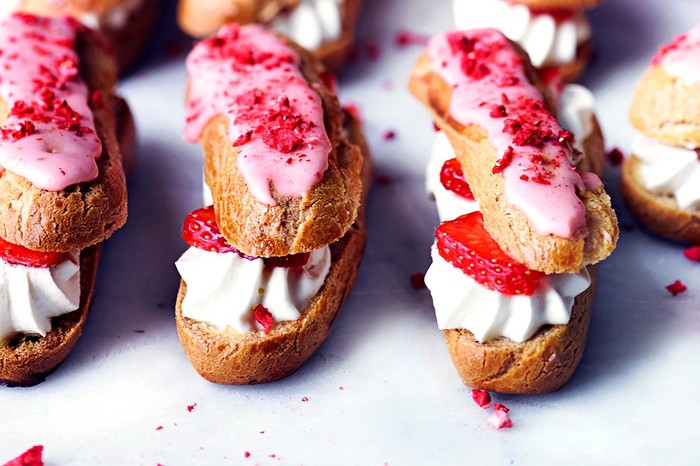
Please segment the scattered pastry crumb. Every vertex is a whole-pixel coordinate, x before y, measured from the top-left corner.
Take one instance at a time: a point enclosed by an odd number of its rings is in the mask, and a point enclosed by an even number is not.
[[[692,261],[700,261],[700,246],[696,245],[695,245],[683,251],[683,255],[688,259]]]
[[[504,428],[512,428],[513,426],[512,422],[509,417],[507,411],[503,410],[495,410],[489,417],[487,422],[489,426],[497,430]]]
[[[397,46],[402,48],[408,46],[412,45],[425,46],[428,44],[429,38],[427,35],[421,34],[406,30],[400,30],[396,32],[394,39]]]
[[[29,449],[17,457],[4,464],[4,466],[42,466],[44,465],[42,457],[44,447],[40,444]]]
[[[614,166],[618,166],[621,165],[624,159],[624,155],[622,151],[618,148],[613,148],[605,155],[609,163]]]
[[[485,390],[480,389],[476,388],[472,388],[471,392],[472,398],[480,408],[487,409],[490,407],[491,397],[489,393]]]
[[[423,273],[417,272],[419,273],[415,273],[410,276],[410,280],[412,288],[416,290],[421,290],[426,289],[426,286],[424,280],[424,273]]]
[[[666,289],[673,295],[671,296],[675,296],[686,291],[687,291],[687,287],[679,280],[676,280],[675,282],[666,286]]]
[[[187,411],[190,412],[192,412],[197,405],[197,403],[193,403],[192,405],[188,405],[187,407]]]
[[[393,130],[387,130],[383,135],[383,140],[386,141],[390,141],[395,139],[396,137],[396,132]]]

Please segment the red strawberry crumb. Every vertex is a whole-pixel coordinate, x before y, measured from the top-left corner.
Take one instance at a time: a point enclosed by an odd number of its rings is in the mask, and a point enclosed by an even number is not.
[[[514,154],[513,148],[509,146],[501,158],[497,161],[492,169],[492,173],[495,174],[501,173],[512,161]]]
[[[406,30],[400,30],[396,32],[394,38],[395,44],[399,47],[405,47],[411,45],[415,45],[424,46],[428,44],[429,38],[428,36]]]
[[[4,466],[43,466],[43,462],[42,455],[44,446],[40,445],[36,445],[29,449],[17,457],[4,464]]]
[[[308,397],[304,396],[301,399],[302,402],[307,402],[309,401]]]
[[[490,408],[491,397],[488,391],[476,388],[472,388],[471,392],[472,398],[476,403],[480,407],[484,409]]]
[[[197,405],[197,403],[193,403],[192,405],[188,405],[187,407],[187,411],[190,412],[192,412]]]
[[[163,426],[162,425],[157,427],[156,428],[156,429],[154,430],[159,431],[163,430]]]
[[[435,132],[440,132],[441,130],[440,128],[434,120],[433,123],[433,128]]]
[[[339,390],[343,391],[341,390],[344,390],[344,388],[345,387],[341,386],[340,385]]]
[[[421,290],[426,289],[426,286],[424,280],[424,274],[419,272],[420,273],[415,273],[410,276],[410,278],[411,284],[413,289],[417,290]]]
[[[248,458],[252,455],[251,454],[249,451],[245,451],[244,453],[244,457],[247,458]]]
[[[687,291],[687,287],[679,280],[676,280],[675,282],[666,286],[666,289],[674,296]]]
[[[383,138],[384,141],[390,141],[395,139],[396,137],[396,132],[393,130],[389,130],[384,133]]]
[[[624,155],[622,151],[618,148],[613,148],[605,155],[610,164],[614,166],[620,166],[624,159]]]
[[[259,324],[263,326],[264,332],[266,334],[268,334],[271,328],[274,323],[274,319],[268,309],[261,304],[258,304],[254,310],[254,318]]]
[[[344,110],[350,114],[357,122],[361,124],[362,122],[362,116],[358,106],[353,103],[349,103],[344,105]]]
[[[512,428],[513,426],[512,422],[509,417],[506,411],[500,410],[495,410],[488,418],[487,422],[489,426],[497,430],[504,428]]]
[[[102,108],[104,105],[104,101],[103,96],[100,90],[94,90],[91,95],[90,97],[93,103],[96,108]]]
[[[683,251],[683,255],[688,259],[692,261],[696,261],[700,262],[700,247],[699,245],[695,245]]]
[[[509,412],[509,408],[508,408],[504,405],[500,403],[495,403],[494,406],[494,410],[496,411],[500,411]]]

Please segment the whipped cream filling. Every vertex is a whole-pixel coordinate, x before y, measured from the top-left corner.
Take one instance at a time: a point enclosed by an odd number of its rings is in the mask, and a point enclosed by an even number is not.
[[[176,261],[176,266],[187,287],[187,292],[182,304],[183,316],[208,323],[221,331],[232,329],[241,334],[263,329],[254,319],[253,310],[259,303],[267,308],[276,322],[298,319],[310,301],[320,290],[330,269],[331,261],[330,247],[326,246],[310,253],[309,261],[302,267],[274,267],[266,265],[262,258],[248,260],[235,253],[217,253],[191,247]]]
[[[52,328],[51,319],[78,309],[80,302],[80,279],[79,250],[68,254],[68,259],[55,266],[49,267],[31,267],[13,264],[0,260],[0,341],[0,345],[7,343],[15,335],[21,334],[45,336]]]
[[[533,14],[527,6],[520,4],[514,4],[504,0],[481,0],[477,6],[473,0],[453,0],[453,14],[455,23],[458,28],[464,30],[486,28],[498,29],[511,40],[518,43],[529,55],[533,65],[537,67],[559,65],[573,61],[576,57],[578,46],[589,40],[592,35],[590,24],[583,13],[577,13],[570,19],[558,21],[552,16],[545,14]]]
[[[277,30],[288,36],[297,43],[308,50],[314,50],[320,47],[323,43],[337,40],[342,35],[342,5],[345,0],[301,0],[298,6],[287,13],[281,14],[272,20],[271,25]]]
[[[674,196],[679,207],[684,210],[694,210],[700,208],[700,164],[698,153],[695,148],[687,148],[667,145],[637,133],[632,142],[632,153],[641,161],[639,172],[643,185],[651,192]]]
[[[590,287],[590,276],[585,268],[574,274],[554,274],[542,279],[536,292],[531,296],[508,296],[482,286],[459,269],[454,267],[441,257],[435,246],[431,252],[433,262],[425,276],[425,284],[431,291],[439,329],[466,329],[473,333],[476,339],[482,342],[503,336],[520,343],[533,336],[543,325],[568,324],[575,297]]]

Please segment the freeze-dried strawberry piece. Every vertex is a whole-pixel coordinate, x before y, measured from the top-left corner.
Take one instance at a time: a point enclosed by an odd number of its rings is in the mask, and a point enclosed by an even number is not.
[[[622,151],[618,148],[612,148],[606,155],[607,159],[611,165],[618,166],[622,163],[624,159],[624,155]]]
[[[42,466],[44,465],[42,457],[43,450],[43,446],[39,445],[31,448],[16,458],[4,464],[4,466]]]
[[[231,252],[240,254],[238,250],[230,244],[222,234],[217,223],[213,206],[207,206],[191,212],[186,218],[184,223],[182,235],[185,242],[191,246],[201,249],[214,252],[223,253]]]
[[[700,261],[700,246],[696,245],[695,245],[683,251],[683,255],[690,260],[695,261]]]
[[[487,422],[489,426],[497,430],[504,428],[512,428],[513,426],[512,422],[509,417],[507,411],[501,410],[495,410],[488,418]]]
[[[390,141],[395,139],[396,137],[396,132],[393,130],[389,130],[384,133],[383,138],[384,141]]]
[[[419,273],[415,273],[410,276],[410,280],[412,288],[416,290],[421,290],[426,289],[426,285],[424,280],[424,276],[425,277],[423,273],[417,272]]]
[[[500,411],[509,412],[509,408],[508,408],[504,405],[500,403],[495,403],[494,406],[494,410],[496,411]]]
[[[0,238],[0,259],[12,264],[21,265],[31,267],[50,267],[58,264],[64,261],[66,256],[65,253],[57,252],[49,252],[35,251],[22,246],[10,243]]]
[[[675,282],[670,284],[666,286],[666,289],[673,295],[671,296],[675,296],[686,291],[687,291],[687,286],[683,284],[680,280],[676,280]]]
[[[491,397],[488,391],[476,388],[472,388],[471,393],[472,398],[478,406],[484,409],[490,408]]]
[[[545,275],[541,272],[532,270],[519,263],[504,253],[496,242],[484,228],[482,213],[477,211],[443,223],[436,229],[436,240],[439,254],[445,260],[471,277],[485,287],[506,295],[521,295],[532,296],[538,287],[540,279]]]
[[[274,319],[272,315],[267,308],[262,305],[263,304],[258,304],[253,311],[255,320],[261,325],[263,326],[264,333],[268,334],[271,328],[274,323]]]
[[[446,161],[443,165],[440,172],[440,180],[444,188],[455,193],[456,194],[469,200],[474,200],[473,194],[467,181],[464,176],[462,168],[456,157]]]

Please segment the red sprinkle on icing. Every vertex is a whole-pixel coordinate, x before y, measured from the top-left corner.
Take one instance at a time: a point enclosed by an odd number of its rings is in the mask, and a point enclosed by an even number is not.
[[[446,190],[451,191],[464,198],[470,200],[474,200],[474,197],[470,187],[463,173],[462,167],[457,159],[453,158],[446,161],[443,165],[440,172],[440,179],[441,183]]]
[[[624,155],[622,151],[618,148],[613,148],[605,155],[609,163],[614,166],[618,166],[621,165],[624,159]]]
[[[277,205],[272,195],[272,186],[280,197],[300,197],[313,188],[321,179],[327,168],[331,144],[325,129],[321,97],[306,80],[299,69],[300,59],[297,53],[280,38],[260,25],[245,25],[230,24],[222,28],[217,34],[198,43],[187,58],[187,67],[192,81],[187,106],[187,119],[184,133],[186,141],[197,141],[206,124],[215,116],[222,114],[229,118],[228,138],[238,149],[236,163],[252,194],[258,201],[270,205]]]
[[[488,391],[476,388],[471,388],[471,394],[472,398],[477,405],[482,409],[486,409],[490,407],[491,397]]]
[[[700,247],[699,245],[695,245],[683,251],[683,255],[688,259],[692,261],[700,262]]]
[[[422,34],[417,33],[406,30],[400,30],[396,32],[394,37],[394,41],[397,46],[402,48],[407,46],[414,45],[418,45],[423,46],[427,45],[429,40],[429,36]]]
[[[416,290],[422,290],[427,288],[424,279],[424,273],[417,272],[419,273],[415,273],[410,276],[410,280],[412,288]]]
[[[540,234],[571,238],[575,236],[585,224],[585,208],[577,193],[586,189],[585,183],[573,167],[572,133],[563,130],[544,102],[542,94],[528,80],[522,59],[503,35],[495,30],[478,30],[454,31],[434,36],[428,47],[428,55],[434,71],[452,88],[450,115],[462,125],[476,125],[486,130],[490,144],[501,157],[493,168],[493,173],[503,175],[505,198],[510,205],[524,214]],[[539,154],[544,158],[542,163],[533,164],[530,156],[534,154]]]
[[[488,418],[487,422],[489,426],[497,430],[505,428],[512,428],[513,426],[512,421],[511,421],[507,412],[502,410],[495,410]]]
[[[679,294],[687,291],[687,286],[683,284],[680,280],[676,280],[676,281],[666,286],[666,288],[674,297]]]
[[[263,328],[265,334],[268,334],[271,328],[274,323],[274,319],[272,315],[267,308],[261,304],[257,304],[253,312],[255,319]]]
[[[60,191],[71,185],[92,180],[99,175],[96,160],[102,153],[102,144],[95,132],[93,116],[88,104],[90,93],[84,81],[80,78],[78,56],[74,48],[78,25],[68,18],[53,18],[17,14],[7,17],[0,25],[0,68],[3,72],[0,82],[0,97],[5,100],[10,110],[4,125],[0,130],[0,166],[26,178],[39,188],[51,191]]]
[[[4,464],[4,466],[42,466],[44,465],[42,456],[44,447],[40,444],[29,449],[17,457]]]

